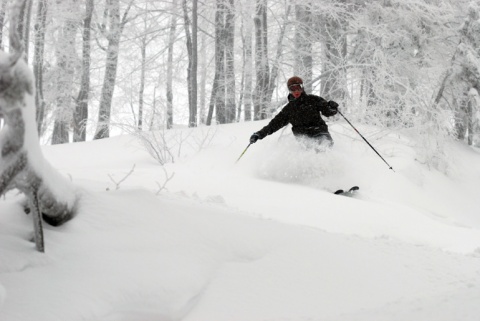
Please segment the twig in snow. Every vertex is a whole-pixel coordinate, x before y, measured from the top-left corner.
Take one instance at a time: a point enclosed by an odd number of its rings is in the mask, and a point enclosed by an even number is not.
[[[119,181],[118,182],[113,179],[112,175],[108,174],[108,176],[110,179],[115,185],[115,190],[118,190],[120,188],[120,184],[128,178],[134,171],[136,164],[134,164],[131,170]],[[108,187],[107,190],[109,190]]]
[[[166,187],[165,187],[167,184],[173,177],[175,173],[173,173],[169,176],[165,168],[162,165],[162,169],[164,172],[164,174],[166,178],[162,185],[161,183],[156,182],[156,183],[159,188],[155,194],[155,195],[159,195],[161,191],[165,189],[166,191]]]

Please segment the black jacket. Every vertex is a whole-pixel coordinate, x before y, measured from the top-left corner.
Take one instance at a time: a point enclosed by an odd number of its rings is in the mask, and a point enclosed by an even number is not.
[[[303,92],[299,98],[295,99],[291,94],[288,96],[289,102],[269,123],[259,131],[257,133],[261,139],[275,132],[290,123],[292,126],[292,131],[295,136],[303,135],[313,137],[317,136],[322,133],[328,133],[328,127],[322,118],[320,113],[327,117],[334,115],[328,106],[328,102],[321,97]]]

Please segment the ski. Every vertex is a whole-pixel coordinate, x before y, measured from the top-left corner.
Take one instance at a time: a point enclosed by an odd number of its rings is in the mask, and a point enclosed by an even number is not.
[[[339,195],[349,196],[353,196],[359,189],[359,187],[357,186],[353,186],[353,187],[346,191],[342,189],[340,189],[334,192],[334,194]]]

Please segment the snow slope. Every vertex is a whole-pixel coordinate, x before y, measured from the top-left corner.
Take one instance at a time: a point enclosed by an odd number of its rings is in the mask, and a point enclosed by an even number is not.
[[[267,123],[261,122],[216,126],[214,140],[199,148],[207,133],[205,128],[171,130],[169,139],[188,137],[182,144],[180,157],[164,167],[168,174],[175,174],[164,190],[157,193],[166,173],[133,137],[125,136],[90,142],[44,147],[43,152],[52,165],[82,189],[79,215],[62,227],[45,226],[46,254],[37,253],[32,242],[32,221],[18,205],[19,197],[13,193],[0,202],[0,321],[98,320],[117,321],[183,320],[187,321],[284,320],[355,320],[409,320],[461,321],[480,320],[480,199],[477,185],[480,179],[480,152],[458,143],[449,143],[445,153],[452,159],[446,175],[416,161],[415,140],[405,135],[386,133],[367,127],[358,127],[393,167],[394,172],[343,122],[337,121],[330,127],[336,144],[333,150],[318,154],[303,149],[285,129],[249,147],[241,159],[234,163],[247,145],[250,134]],[[333,195],[332,190],[358,185],[362,188],[356,199]]]

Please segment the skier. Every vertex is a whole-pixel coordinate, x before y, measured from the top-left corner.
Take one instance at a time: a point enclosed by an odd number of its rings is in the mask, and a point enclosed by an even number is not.
[[[304,91],[303,84],[303,80],[299,77],[295,76],[288,79],[287,84],[290,93],[288,96],[289,103],[264,127],[250,136],[250,143],[252,144],[277,131],[289,123],[292,125],[292,132],[296,138],[305,138],[309,141],[314,142],[316,151],[321,146],[333,147],[333,140],[328,130],[328,126],[322,118],[320,113],[327,117],[334,116],[338,110],[338,104],[334,101],[327,101],[323,98],[312,94],[308,94]]]

